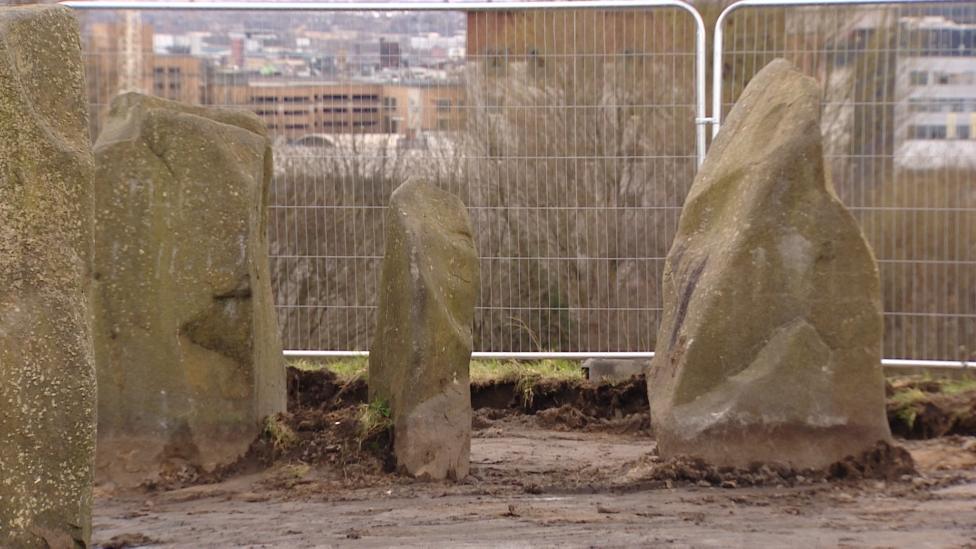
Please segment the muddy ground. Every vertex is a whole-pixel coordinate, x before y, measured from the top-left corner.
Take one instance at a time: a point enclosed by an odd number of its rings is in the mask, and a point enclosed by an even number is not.
[[[382,430],[363,437],[356,425],[366,389],[362,382],[343,385],[331,378],[291,372],[290,414],[282,419],[286,434],[267,434],[256,442],[247,458],[214,478],[157,486],[130,493],[114,493],[102,486],[96,490],[94,541],[101,546],[233,547],[544,546],[719,546],[976,547],[976,437],[956,435],[898,442],[907,452],[885,447],[866,457],[819,473],[772,467],[723,472],[692,461],[662,462],[655,453],[640,379],[616,386],[594,386],[572,382],[540,383],[529,392],[524,385],[496,383],[473,389],[475,410],[471,476],[462,483],[419,483],[388,473]]]

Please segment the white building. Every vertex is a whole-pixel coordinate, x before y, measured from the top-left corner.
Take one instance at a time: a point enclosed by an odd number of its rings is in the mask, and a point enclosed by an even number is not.
[[[896,94],[896,140],[895,159],[898,167],[905,169],[976,168],[976,24],[963,24],[941,17],[903,18],[901,30],[908,41],[902,45],[897,59]]]

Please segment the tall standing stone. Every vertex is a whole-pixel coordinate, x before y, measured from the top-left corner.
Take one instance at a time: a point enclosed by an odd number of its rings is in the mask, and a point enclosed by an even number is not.
[[[732,110],[690,190],[664,271],[664,317],[658,333],[658,348],[648,376],[652,421],[662,456],[696,455],[716,464],[742,466],[754,462],[786,462],[798,467],[821,467],[891,438],[885,416],[880,350],[883,331],[878,273],[875,260],[854,218],[839,201],[825,172],[820,124],[820,90],[816,82],[798,72],[787,61],[775,60],[756,75]]]
[[[0,547],[66,547],[89,544],[91,528],[92,473],[95,437],[95,375],[91,347],[89,285],[92,238],[92,161],[78,26],[67,7],[35,6],[0,9]]]
[[[271,291],[267,245],[268,200],[273,156],[264,125],[252,114],[229,110],[190,106],[137,94],[125,94],[115,98],[96,147],[95,347],[99,390],[99,436],[97,475],[124,485],[152,478],[160,469],[191,467],[208,469],[239,457],[259,431],[261,418],[285,410],[284,368]]]
[[[468,475],[471,423],[469,375],[474,309],[479,287],[479,265],[466,206],[456,197],[426,182],[409,182],[400,186],[392,195],[386,221],[387,227],[376,330],[369,360],[369,391],[371,400],[381,399],[389,403],[394,425],[394,453],[400,470],[415,477],[433,479],[460,479]]]

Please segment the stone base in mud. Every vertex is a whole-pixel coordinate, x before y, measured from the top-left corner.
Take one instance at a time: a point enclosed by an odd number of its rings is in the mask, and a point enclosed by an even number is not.
[[[871,437],[876,437],[876,430],[872,428],[860,429],[854,426],[830,427],[821,428],[800,425],[778,426],[764,426],[752,424],[737,428],[725,425],[721,428],[696,433],[693,439],[683,438],[681,434],[670,433],[659,428],[654,431],[663,454],[674,456],[681,455],[693,455],[707,462],[735,467],[745,467],[756,461],[755,455],[771,456],[768,461],[783,463],[795,468],[825,468],[836,460],[833,456],[849,455],[853,449],[863,449],[870,446]]]
[[[188,434],[174,436],[169,442],[148,436],[112,436],[100,440],[95,466],[96,484],[110,483],[125,487],[143,486],[147,487],[157,485],[166,479],[195,477],[208,474],[223,466],[234,462],[244,455],[254,435],[253,431],[243,431],[235,434],[224,433],[220,436],[198,436],[195,440],[206,441],[207,445],[201,450]]]
[[[698,457],[679,456],[669,459],[663,459],[657,456],[646,456],[631,465],[618,480],[619,484],[649,483],[653,486],[669,486],[686,483],[732,488],[751,486],[766,486],[808,484],[825,481],[872,479],[894,481],[905,480],[917,474],[915,463],[910,453],[902,447],[881,441],[871,448],[855,456],[848,456],[842,460],[817,468],[793,467],[783,462],[763,463],[753,463],[742,467],[716,466]]]

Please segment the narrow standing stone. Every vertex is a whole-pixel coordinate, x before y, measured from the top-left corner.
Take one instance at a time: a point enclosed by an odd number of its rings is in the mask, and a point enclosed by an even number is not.
[[[469,375],[474,309],[479,287],[479,265],[467,210],[458,198],[426,182],[407,182],[393,193],[386,220],[387,228],[376,333],[369,360],[369,389],[371,402],[379,398],[389,403],[394,425],[394,451],[399,469],[412,476],[431,479],[461,479],[469,473],[471,414]]]
[[[878,271],[875,260],[854,218],[839,201],[825,172],[820,122],[821,91],[814,80],[801,74],[786,61],[776,60],[755,76],[730,114],[687,196],[676,237],[667,259],[664,282],[664,317],[657,336],[658,348],[648,376],[652,421],[662,456],[694,455],[719,465],[745,466],[752,462],[785,462],[797,467],[821,467],[872,447],[877,441],[890,439],[885,413],[880,350],[883,331]]]
[[[89,545],[91,532],[92,477],[95,437],[95,375],[91,346],[89,291],[93,212],[92,187],[93,169],[78,25],[68,8],[52,6],[0,8],[0,547],[68,547]]]

